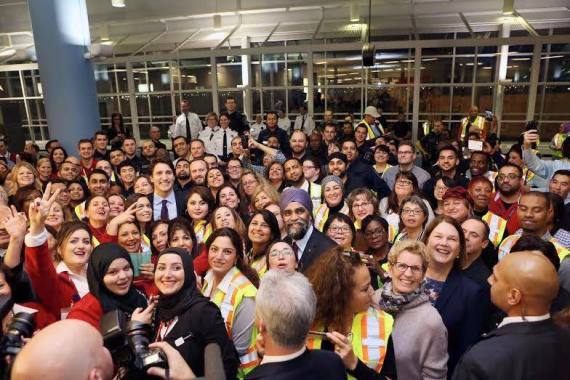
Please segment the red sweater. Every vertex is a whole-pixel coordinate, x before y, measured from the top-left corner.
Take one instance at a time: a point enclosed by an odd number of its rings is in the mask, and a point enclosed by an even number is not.
[[[76,319],[84,321],[90,324],[98,330],[99,330],[101,317],[103,316],[103,310],[101,305],[98,299],[90,293],[88,293],[78,302],[74,304],[71,310],[68,315],[68,319]]]
[[[25,247],[25,261],[24,268],[30,278],[32,287],[38,298],[39,302],[56,320],[60,320],[62,309],[68,308],[72,306],[74,300],[79,301],[79,294],[72,280],[66,272],[57,273],[53,265],[48,248],[47,241],[39,247]]]

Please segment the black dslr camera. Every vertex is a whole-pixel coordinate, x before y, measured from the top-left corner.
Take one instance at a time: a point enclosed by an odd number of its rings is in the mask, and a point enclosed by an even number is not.
[[[149,349],[149,338],[152,333],[151,325],[131,320],[126,322],[126,314],[116,310],[106,313],[102,318],[100,324],[100,330],[103,336],[104,345],[111,353],[115,364],[119,367],[143,374],[151,367],[156,367],[167,368],[167,360],[163,351],[159,349]]]
[[[16,356],[21,350],[24,344],[23,338],[30,338],[35,330],[35,324],[34,315],[24,312],[20,312],[14,316],[0,340],[0,379],[8,379],[10,376],[10,370]],[[8,313],[12,309],[13,303],[10,297],[0,297],[0,322]]]

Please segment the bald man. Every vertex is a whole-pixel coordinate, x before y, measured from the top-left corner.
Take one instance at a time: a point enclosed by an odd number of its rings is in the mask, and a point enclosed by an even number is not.
[[[525,251],[509,255],[499,262],[494,268],[489,280],[491,287],[491,300],[496,306],[507,314],[497,329],[485,336],[464,355],[456,368],[453,376],[453,380],[474,379],[507,379],[511,380],[536,379],[562,380],[570,378],[570,332],[557,327],[552,321],[549,312],[550,306],[559,291],[559,285],[556,270],[550,261],[538,251]]]
[[[101,334],[86,322],[69,319],[52,324],[36,334],[17,356],[13,366],[11,380],[57,380],[61,379],[72,380],[104,380],[111,379],[113,374],[113,365],[110,353],[104,348]]]

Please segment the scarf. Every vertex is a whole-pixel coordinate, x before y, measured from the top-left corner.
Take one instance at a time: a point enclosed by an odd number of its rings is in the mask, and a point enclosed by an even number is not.
[[[165,296],[161,294],[158,300],[157,311],[158,318],[161,322],[168,321],[181,314],[197,303],[202,302],[208,302],[207,298],[203,297],[197,287],[191,255],[185,249],[179,248],[167,248],[158,255],[157,266],[160,261],[161,256],[168,254],[176,255],[181,258],[184,271],[184,283],[179,291],[174,294]]]
[[[146,308],[147,304],[147,300],[143,294],[135,288],[132,281],[127,294],[121,296],[111,292],[104,284],[103,279],[110,265],[117,259],[123,259],[127,261],[132,269],[133,267],[131,259],[127,251],[116,243],[102,243],[94,249],[89,259],[89,263],[87,269],[87,279],[90,293],[98,299],[101,304],[104,313],[118,309],[128,314],[132,314],[135,308],[139,307]]]
[[[404,306],[408,305],[408,304],[416,299],[423,294],[425,294],[425,281],[422,281],[421,285],[411,293],[407,294],[398,294],[393,291],[392,282],[388,282],[384,284],[381,290],[379,303],[380,309],[385,311],[394,316],[398,314]]]

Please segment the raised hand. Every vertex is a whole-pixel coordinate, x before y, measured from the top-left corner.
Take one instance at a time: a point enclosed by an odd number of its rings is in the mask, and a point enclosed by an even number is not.
[[[106,229],[108,234],[112,236],[116,236],[118,232],[118,226],[124,223],[129,222],[134,222],[136,218],[135,214],[138,202],[135,202],[124,211],[111,220],[108,224]]]
[[[43,196],[40,198],[36,198],[31,204],[29,209],[30,231],[31,235],[36,235],[42,232],[44,228],[45,221],[49,213],[51,207],[59,195],[60,189],[56,190],[50,197],[51,183],[48,183],[44,192]]]
[[[23,240],[25,235],[27,231],[27,218],[24,212],[18,212],[14,206],[10,206],[11,213],[5,217],[2,221],[6,230],[12,239],[18,239]]]

